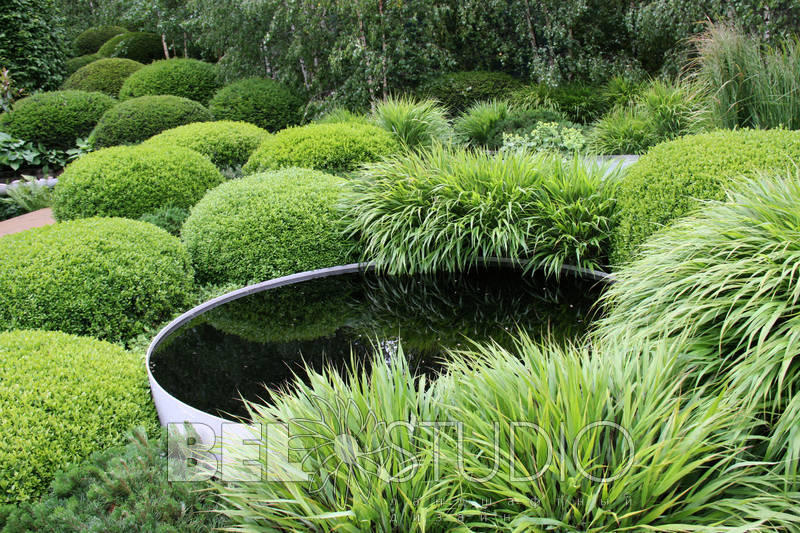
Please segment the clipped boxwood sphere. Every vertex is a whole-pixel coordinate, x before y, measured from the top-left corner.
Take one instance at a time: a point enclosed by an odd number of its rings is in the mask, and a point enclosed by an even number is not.
[[[283,130],[266,139],[253,154],[243,169],[247,173],[293,166],[316,169],[337,173],[355,170],[363,163],[372,162],[399,150],[399,146],[390,133],[376,126],[353,123],[336,123],[332,124],[315,124]]]
[[[656,146],[632,166],[620,185],[617,201],[619,216],[618,225],[612,237],[612,263],[621,264],[631,259],[639,246],[654,232],[697,207],[701,200],[720,200],[724,198],[726,188],[733,178],[743,175],[754,175],[760,171],[794,169],[794,163],[800,161],[800,132],[781,130],[721,130],[704,134],[688,136]]]
[[[100,59],[101,59],[101,55],[95,53],[93,54],[84,55],[73,58],[67,60],[65,64],[66,68],[65,69],[68,76],[72,74],[78,70],[82,67]]]
[[[500,72],[472,71],[448,73],[431,79],[425,82],[418,88],[417,93],[422,97],[435,99],[448,108],[454,114],[465,110],[475,102],[483,100],[501,99],[509,95],[512,90],[521,87],[521,83],[508,74]]]
[[[165,131],[144,142],[148,145],[179,146],[194,150],[206,156],[219,168],[236,168],[244,165],[252,153],[269,134],[264,130],[250,123],[227,121],[218,121],[189,124]]]
[[[209,109],[217,120],[245,121],[256,125],[270,132],[274,132],[301,123],[303,101],[293,90],[271,79],[252,78],[239,81],[225,87],[217,92],[209,104]]]
[[[75,89],[87,91],[99,91],[116,98],[124,82],[132,74],[143,67],[141,63],[129,59],[119,58],[106,58],[94,61],[82,67],[70,76],[64,83],[63,88],[68,89]]]
[[[119,92],[120,100],[149,95],[172,95],[188,98],[206,105],[219,86],[216,67],[212,64],[193,59],[170,59],[155,62],[145,67],[126,79]]]
[[[205,282],[234,282],[242,284],[274,278],[294,273],[347,263],[351,244],[340,232],[340,215],[337,205],[346,186],[344,179],[313,170],[292,168],[247,177],[227,182],[208,193],[193,209],[182,230],[182,237],[192,258],[199,279]]]
[[[182,125],[197,122],[211,121],[211,116],[207,109],[197,102],[186,98],[161,95],[163,96],[145,96],[120,102],[103,114],[90,136],[95,147],[105,147],[118,145],[139,143],[163,131]]]
[[[91,27],[84,31],[75,38],[74,45],[75,52],[81,55],[96,53],[105,43],[115,36],[128,33],[128,31],[125,27],[109,25],[107,26]]]
[[[130,59],[143,63],[148,63],[165,57],[161,38],[158,34],[146,32],[130,32],[113,37],[101,46],[98,52],[102,57],[118,57]]]
[[[221,183],[224,179],[214,165],[204,156],[186,148],[141,145],[103,149],[80,158],[67,166],[54,191],[53,202],[53,212],[58,220],[65,220],[98,216],[117,216],[137,219],[144,215],[165,207],[189,208],[202,198],[206,191]]]
[[[41,143],[49,148],[67,149],[74,146],[76,139],[87,137],[100,119],[115,103],[111,97],[101,93],[70,90],[41,93],[21,99],[14,104],[11,112],[0,115],[0,129],[15,137],[36,143]]]
[[[61,223],[6,236],[0,239],[0,292],[3,296],[3,304],[0,308],[0,330],[32,328],[63,331],[68,333],[88,335],[112,341],[127,340],[170,318],[188,304],[193,284],[193,273],[185,250],[178,239],[152,224],[119,218],[93,218]]]
[[[93,453],[124,442],[127,431],[135,426],[142,425],[155,432],[156,422],[141,356],[104,341],[57,332],[20,330],[0,334],[0,427],[3,437],[3,445],[0,450],[0,504],[12,504],[35,499],[45,492],[56,473],[72,463],[86,459]]]

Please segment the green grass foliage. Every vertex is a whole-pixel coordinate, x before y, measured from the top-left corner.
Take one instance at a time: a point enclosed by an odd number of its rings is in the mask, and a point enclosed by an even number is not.
[[[115,36],[128,33],[126,28],[119,26],[108,25],[102,26],[91,27],[85,30],[76,37],[73,43],[73,48],[78,55],[83,55],[94,54],[108,41]]]
[[[135,219],[163,207],[189,208],[202,198],[206,191],[221,183],[225,179],[207,158],[187,148],[141,145],[137,146],[107,148],[88,154],[67,166],[56,187],[53,208],[56,219],[61,220],[99,216],[117,216]]]
[[[123,100],[142,96],[155,95],[170,95],[188,98],[206,105],[219,87],[217,72],[216,66],[199,60],[174,58],[167,60],[157,61],[139,70],[125,80],[119,92],[119,97]]]
[[[82,67],[89,64],[102,58],[99,54],[95,53],[76,57],[69,59],[65,62],[65,71],[67,76],[71,75]]]
[[[604,93],[604,88],[574,83],[557,86],[552,86],[543,83],[524,87],[514,91],[509,98],[518,105],[530,108],[550,108],[566,115],[569,121],[584,124],[588,124],[594,121],[604,114],[610,108],[610,103]]]
[[[90,91],[99,91],[115,98],[118,96],[120,89],[127,78],[144,66],[140,63],[129,59],[119,58],[97,59],[75,71],[64,83],[63,88]]]
[[[264,130],[252,124],[243,122],[223,121],[191,123],[165,131],[144,142],[147,145],[180,146],[194,150],[206,156],[218,167],[223,169],[240,167],[245,164],[254,151],[269,134]]]
[[[208,105],[216,120],[244,121],[254,124],[270,132],[274,132],[300,123],[302,116],[303,99],[292,89],[274,80],[258,78],[250,78],[233,83],[219,90]]]
[[[376,161],[382,157],[396,152],[401,148],[392,134],[376,126],[353,123],[339,123],[335,124],[315,124],[283,130],[267,138],[253,154],[244,167],[245,173],[250,173],[287,167],[300,167],[316,169],[334,173],[341,173],[353,171],[365,163]]]
[[[688,136],[654,147],[631,168],[621,183],[618,198],[619,223],[613,235],[612,260],[614,264],[621,264],[631,259],[639,245],[650,235],[698,206],[698,200],[720,200],[724,198],[724,190],[737,175],[751,175],[760,170],[785,170],[800,162],[800,133],[782,130],[759,131],[753,130],[724,131]]]
[[[135,144],[145,140],[163,131],[187,124],[212,120],[211,115],[207,109],[195,101],[175,96],[161,95],[157,96],[145,96],[120,102],[103,114],[92,133],[90,139],[95,147],[105,147],[126,144]]]
[[[436,100],[453,114],[462,112],[475,102],[494,99],[501,99],[509,95],[511,91],[520,87],[521,83],[509,75],[501,72],[471,71],[464,71],[460,72],[448,73],[424,82],[417,90],[417,94],[423,98],[430,98]]]
[[[487,148],[493,150],[499,149],[503,143],[503,134],[526,134],[540,122],[562,122],[566,120],[566,115],[547,108],[530,109],[513,105],[506,100],[490,100],[473,104],[454,123],[457,139],[461,142],[470,146]]]
[[[159,59],[164,59],[164,51],[161,36],[155,33],[143,32],[130,32],[115,36],[110,39],[100,47],[97,53],[103,57],[115,57],[131,59],[146,64]]]
[[[155,414],[150,398],[145,370],[140,356],[106,342],[55,332],[19,330],[0,334],[0,409],[3,413],[0,422],[3,434],[3,445],[0,449],[0,503],[15,503],[33,500],[44,493],[57,472],[72,463],[86,459],[94,452],[122,442],[129,427],[145,423],[151,432],[155,426]]]
[[[107,95],[97,92],[88,93],[83,91],[66,90],[41,93],[18,100],[14,104],[11,112],[0,115],[0,129],[15,137],[36,143],[42,143],[46,148],[68,149],[74,147],[76,139],[87,137],[105,112],[114,105],[114,100]]]
[[[0,330],[28,328],[55,330],[116,341],[124,341],[171,317],[187,303],[193,286],[193,274],[187,253],[178,240],[155,226],[134,220],[95,218],[56,224],[3,237],[0,241],[0,292],[3,296],[3,304],[0,308]]]
[[[344,179],[307,169],[285,169],[279,171],[251,176],[225,183],[207,194],[193,209],[183,228],[182,237],[191,256],[199,280],[205,283],[219,283],[229,281],[243,283],[262,281],[289,274],[347,263],[351,244],[341,233],[338,204],[346,186]]]
[[[388,98],[375,104],[372,113],[372,122],[376,125],[391,133],[398,142],[406,149],[414,149],[431,146],[435,143],[446,143],[451,140],[453,133],[447,117],[447,111],[433,100],[419,100],[406,96]]]

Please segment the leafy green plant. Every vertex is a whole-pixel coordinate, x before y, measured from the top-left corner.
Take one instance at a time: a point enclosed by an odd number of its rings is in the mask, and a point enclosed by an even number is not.
[[[603,88],[603,97],[611,107],[631,105],[637,98],[643,89],[643,84],[639,81],[628,76],[615,76],[606,82]]]
[[[96,151],[81,158],[68,165],[55,188],[53,211],[57,220],[66,220],[96,216],[115,216],[136,218],[164,207],[190,208],[210,189],[225,180],[210,160],[197,152],[178,146],[140,145],[127,147],[114,147]]]
[[[503,134],[503,143],[500,151],[507,152],[525,150],[536,152],[540,151],[559,152],[570,154],[585,152],[588,145],[588,141],[581,128],[569,123],[545,122],[538,122],[530,132],[523,134]]]
[[[78,69],[64,82],[63,88],[88,91],[99,91],[116,98],[123,84],[127,78],[144,66],[140,63],[129,59],[119,58],[99,58]]]
[[[148,326],[169,318],[187,302],[193,286],[193,274],[187,253],[178,240],[159,228],[133,220],[95,218],[61,223],[6,236],[0,242],[0,288],[4,304],[0,310],[0,330],[25,328],[50,329],[116,341],[123,341],[140,333]]]
[[[596,122],[589,134],[589,143],[593,151],[599,154],[613,155],[618,154],[642,154],[657,143],[654,138],[651,124],[645,114],[639,109],[630,106],[624,107],[620,106],[613,109]]]
[[[131,59],[144,64],[148,64],[156,60],[165,58],[165,55],[161,38],[158,34],[146,32],[130,32],[114,36],[104,43],[97,52],[100,56],[108,58],[122,58]]]
[[[369,124],[370,122],[369,117],[363,114],[355,113],[344,107],[335,107],[318,118],[312,121],[317,124],[347,123],[350,122],[364,124]]]
[[[52,196],[50,187],[45,184],[40,183],[35,177],[22,175],[22,180],[7,187],[6,192],[9,198],[0,198],[0,201],[13,203],[20,207],[23,212],[30,212],[45,208],[50,206],[52,202]]]
[[[260,144],[269,134],[264,130],[252,124],[244,122],[222,121],[214,121],[189,124],[165,131],[147,140],[144,145],[180,146],[194,150],[208,157],[219,169],[236,168],[242,167]]]
[[[252,155],[243,170],[248,173],[293,166],[316,169],[334,173],[351,172],[364,163],[375,161],[386,155],[397,152],[401,147],[390,132],[376,126],[353,123],[339,123],[337,124],[312,124],[301,127],[288,128],[268,137]]]
[[[551,109],[545,108],[530,109],[513,105],[505,100],[492,100],[474,103],[466,112],[457,118],[454,125],[457,139],[464,144],[496,150],[502,146],[504,134],[519,134],[530,130],[540,122],[560,122],[566,120],[564,115]]]
[[[176,458],[167,456],[167,440],[165,431],[160,439],[149,439],[145,428],[139,427],[129,433],[124,447],[116,447],[92,454],[86,461],[57,473],[48,493],[38,502],[25,503],[14,509],[0,526],[3,533],[21,533],[31,531],[57,531],[61,533],[120,533],[132,531],[177,531],[189,533],[201,533],[227,525],[225,519],[213,511],[216,502],[201,483],[168,482],[167,478],[168,462]]]
[[[3,67],[0,70],[0,112],[10,112],[13,103],[24,95],[24,90],[16,86],[16,85],[10,73],[7,68]]]
[[[450,113],[455,114],[462,112],[475,102],[494,99],[502,99],[508,96],[512,90],[518,88],[521,84],[508,74],[499,72],[471,71],[469,72],[458,72],[445,74],[426,81],[417,89],[417,93],[420,97],[434,99],[441,103]]]
[[[447,118],[447,111],[433,100],[418,100],[408,96],[390,97],[374,105],[371,118],[373,123],[392,134],[397,141],[406,149],[417,149],[423,147],[429,147],[435,143],[448,143],[452,137],[452,129]]]
[[[157,226],[175,236],[180,236],[180,232],[183,225],[189,215],[189,210],[185,208],[169,207],[158,209],[151,213],[146,213],[139,218],[140,221],[149,223]]]
[[[509,99],[518,105],[530,108],[551,108],[566,115],[569,121],[581,124],[589,124],[604,114],[610,107],[609,102],[604,96],[602,88],[581,84],[574,83],[558,86],[540,84],[523,87],[513,92]]]
[[[55,332],[19,330],[0,334],[0,407],[5,415],[0,420],[5,442],[0,453],[0,503],[14,503],[30,501],[44,493],[57,472],[69,464],[86,459],[94,452],[122,442],[126,431],[133,426],[143,424],[152,432],[157,426],[141,356],[106,342]],[[3,290],[5,295],[10,287],[5,286]]]
[[[218,75],[215,65],[192,59],[174,58],[155,62],[137,70],[126,78],[119,91],[119,96],[121,100],[151,95],[172,95],[191,99],[206,106],[219,87]]]
[[[65,64],[65,75],[70,76],[81,68],[89,64],[102,58],[99,54],[95,53],[92,54],[84,55],[68,59]]]
[[[97,53],[103,45],[112,38],[118,35],[129,33],[125,27],[108,25],[106,26],[97,26],[88,28],[79,34],[75,39],[73,43],[73,47],[76,53],[80,56]]]
[[[800,133],[782,130],[739,130],[735,131],[717,131],[705,134],[688,136],[656,146],[631,167],[621,183],[618,197],[619,221],[612,238],[612,262],[618,265],[632,258],[638,246],[651,234],[697,207],[701,200],[720,200],[724,198],[724,191],[733,178],[743,174],[752,176],[757,171],[782,170],[793,168],[800,159]]]
[[[796,411],[800,403],[800,372],[796,363],[800,310],[800,285],[796,269],[800,255],[800,216],[796,207],[800,198],[800,174],[773,176],[760,175],[737,185],[726,201],[708,203],[702,210],[678,221],[646,242],[641,255],[618,272],[618,282],[609,288],[604,299],[607,315],[598,331],[600,337],[624,345],[666,340],[684,354],[684,361],[696,379],[713,381],[745,407],[755,407],[770,431],[768,459],[780,461],[787,474],[797,475],[800,452],[800,439],[796,432]]]
[[[254,124],[270,132],[274,132],[300,123],[302,116],[301,110],[303,101],[296,91],[274,80],[258,78],[251,78],[238,81],[219,90],[214,96],[209,104],[209,108],[216,120],[244,121]]]
[[[136,144],[166,130],[189,123],[211,121],[212,117],[208,110],[199,103],[189,99],[175,96],[160,95],[158,96],[145,96],[120,102],[103,114],[90,136],[91,143],[99,148],[124,144]]]
[[[40,143],[49,149],[55,148],[65,150],[73,147],[76,139],[87,137],[103,115],[114,105],[113,99],[107,95],[97,92],[90,92],[71,90],[41,93],[21,99],[15,102],[11,112],[0,115],[0,129],[9,135],[35,143]]]
[[[557,275],[565,262],[588,268],[599,268],[606,264],[606,251],[614,209],[615,174],[603,179],[609,168],[582,160],[565,161],[559,156],[518,151],[492,155],[484,152],[436,147],[418,154],[397,155],[367,166],[353,183],[354,193],[347,198],[348,231],[363,242],[363,259],[375,261],[378,267],[391,273],[449,271],[466,269],[486,257],[509,257],[531,268],[545,268],[548,273]]]
[[[293,273],[347,263],[348,253],[351,244],[341,233],[338,205],[346,185],[342,179],[316,171],[305,169],[287,169],[253,176],[225,183],[207,194],[193,209],[183,228],[182,237],[192,258],[199,281],[215,283],[230,281],[242,283],[261,281]]]

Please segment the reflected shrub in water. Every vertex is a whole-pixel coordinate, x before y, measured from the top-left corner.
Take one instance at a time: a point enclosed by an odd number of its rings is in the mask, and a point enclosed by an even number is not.
[[[394,273],[406,273],[462,270],[489,256],[510,257],[531,268],[544,268],[547,272],[557,274],[565,262],[588,268],[600,268],[606,264],[606,249],[612,224],[617,173],[604,166],[579,159],[565,161],[558,156],[528,154],[523,152],[491,155],[484,152],[436,147],[420,153],[392,157],[368,166],[353,183],[354,193],[347,198],[350,234],[360,238],[364,246],[363,258],[375,261],[379,269]]]

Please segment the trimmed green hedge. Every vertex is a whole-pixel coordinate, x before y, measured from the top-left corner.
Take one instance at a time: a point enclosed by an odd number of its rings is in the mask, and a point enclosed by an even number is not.
[[[317,171],[294,168],[251,176],[225,183],[207,194],[193,209],[183,228],[182,235],[200,280],[213,283],[229,281],[243,283],[261,281],[293,273],[341,264],[348,261],[351,244],[340,232],[340,215],[337,205],[347,184],[343,179]]]
[[[189,208],[202,198],[206,191],[225,180],[214,165],[204,156],[187,148],[141,145],[109,148],[88,154],[68,165],[60,178],[54,192],[53,211],[58,221],[96,216],[117,216],[137,219],[143,215],[165,207]]]
[[[220,169],[241,167],[263,140],[269,136],[268,132],[252,124],[243,122],[223,121],[190,124],[164,131],[145,142],[146,145],[180,146],[194,150],[208,157]]]
[[[94,54],[83,55],[67,60],[65,64],[65,71],[67,75],[71,75],[82,67],[87,65],[102,58],[99,54],[94,53]]]
[[[301,123],[303,100],[291,89],[271,79],[252,78],[239,81],[225,87],[217,92],[209,104],[209,109],[217,120],[245,121],[256,125],[270,132],[274,132]]]
[[[193,59],[175,59],[157,61],[143,68],[126,79],[119,92],[120,99],[126,99],[151,95],[170,95],[184,97],[206,105],[219,87],[216,65]]]
[[[506,97],[513,90],[520,87],[521,83],[506,73],[498,72],[474,71],[448,73],[426,81],[418,88],[417,93],[422,97],[435,99],[448,108],[451,114],[456,114],[465,110],[472,104],[478,101]]]
[[[78,55],[95,54],[108,41],[115,36],[128,33],[126,28],[119,26],[108,25],[104,26],[92,27],[85,30],[76,37],[73,44],[75,51]]]
[[[794,169],[794,164],[800,161],[800,132],[781,130],[721,130],[715,132],[685,137],[656,146],[631,167],[627,175],[622,181],[618,194],[619,223],[612,237],[612,263],[621,264],[631,259],[640,244],[656,231],[699,205],[698,200],[721,200],[732,179],[740,175],[753,175],[758,171]]]
[[[245,173],[253,173],[261,171],[293,166],[316,169],[334,173],[353,171],[364,163],[377,161],[382,157],[399,151],[400,147],[390,133],[376,126],[353,123],[335,123],[333,124],[313,124],[285,129],[266,139],[254,153],[244,167]]]
[[[23,330],[0,333],[0,427],[3,435],[3,445],[0,450],[0,503],[17,503],[34,499],[43,494],[57,472],[71,463],[86,459],[94,452],[124,442],[126,432],[135,425],[146,424],[151,432],[157,427],[142,357],[106,342],[56,332]]]
[[[116,98],[125,80],[144,66],[140,63],[133,60],[121,58],[105,58],[91,62],[74,72],[64,83],[63,88],[68,89],[73,89],[89,91],[99,91]]]
[[[161,38],[158,34],[146,32],[130,32],[113,37],[101,46],[97,53],[104,57],[117,57],[131,59],[143,63],[148,63],[165,57]]]
[[[0,115],[0,129],[15,137],[36,143],[41,143],[49,148],[68,149],[74,147],[76,139],[87,137],[99,120],[114,104],[114,100],[107,95],[97,92],[67,90],[42,93],[21,99],[14,104],[11,112]]]
[[[139,143],[163,131],[189,123],[209,121],[213,119],[207,109],[197,102],[182,97],[162,95],[160,96],[145,96],[120,102],[103,114],[91,135],[91,139],[95,147],[105,147],[118,145]]]
[[[0,292],[3,296],[3,304],[0,308],[0,330],[29,328],[57,330],[115,341],[127,340],[170,318],[188,304],[193,284],[192,272],[186,252],[177,239],[159,228],[143,222],[121,219],[93,218],[62,223],[6,236],[0,239]]]

